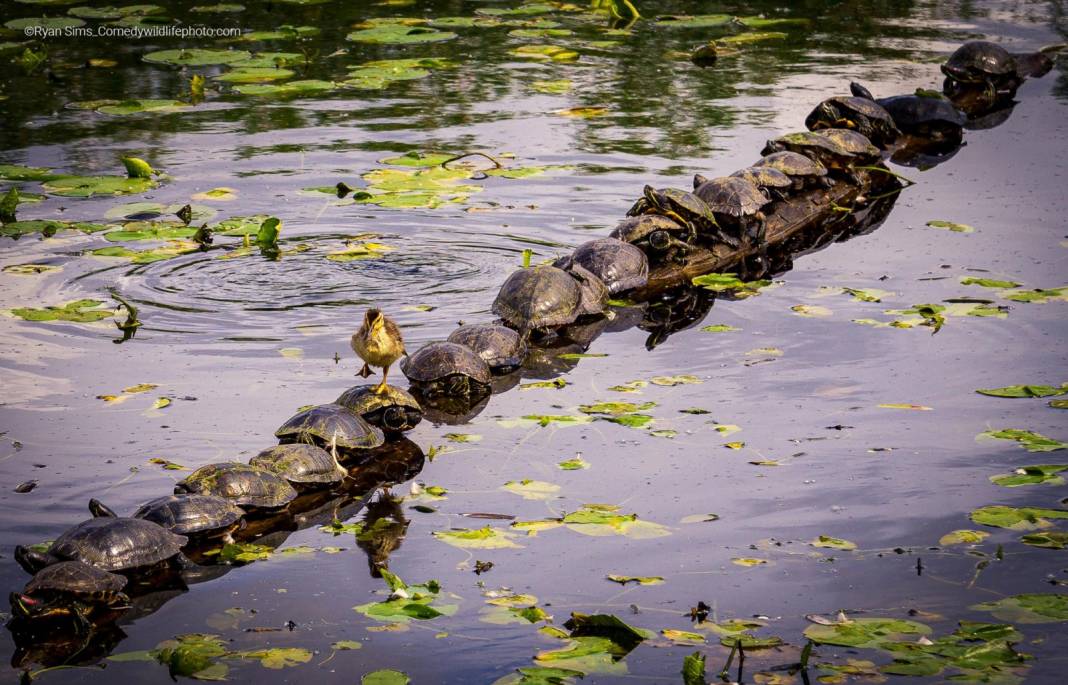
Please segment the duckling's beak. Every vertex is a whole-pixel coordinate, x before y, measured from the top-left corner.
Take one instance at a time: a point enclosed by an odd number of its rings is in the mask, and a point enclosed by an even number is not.
[[[365,315],[364,324],[369,328],[373,328],[380,323],[382,316],[380,311],[376,309],[369,309]]]

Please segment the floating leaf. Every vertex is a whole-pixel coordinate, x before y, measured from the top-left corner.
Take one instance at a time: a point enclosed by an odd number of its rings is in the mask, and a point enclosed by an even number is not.
[[[804,632],[805,637],[816,643],[859,648],[880,648],[889,643],[897,643],[915,640],[919,636],[931,634],[931,629],[922,623],[901,619],[873,618],[858,618],[831,625],[809,625]]]
[[[724,447],[735,450],[739,450],[745,447],[745,443],[740,441],[730,442],[724,444]]]
[[[348,640],[335,641],[331,646],[332,649],[339,651],[348,651],[361,649],[364,645],[358,641]]]
[[[512,534],[507,531],[486,526],[479,529],[454,529],[446,531],[436,531],[432,533],[434,537],[453,546],[464,549],[512,549],[522,547],[511,540]]]
[[[269,82],[287,79],[295,75],[294,71],[277,67],[242,67],[233,69],[222,74],[212,77],[215,80],[231,83],[248,84]]]
[[[712,522],[720,520],[720,516],[713,513],[707,514],[700,514],[688,515],[679,521],[684,524]]]
[[[236,200],[237,192],[235,189],[227,187],[219,187],[210,190],[194,194],[190,197],[195,201],[214,201],[221,202]]]
[[[1048,593],[1036,593],[1034,594],[1022,594],[996,601],[979,604],[969,607],[973,610],[992,612],[998,619],[1015,623],[1033,624],[1068,621],[1068,594]]]
[[[570,91],[573,85],[571,81],[566,79],[558,80],[544,80],[531,82],[530,87],[537,92],[548,94],[564,94]]]
[[[1033,465],[1018,467],[1013,473],[994,476],[989,477],[991,482],[1004,487],[1016,487],[1025,485],[1038,484],[1062,485],[1066,482],[1058,473],[1068,470],[1068,464],[1048,464],[1044,465]]]
[[[361,685],[408,685],[410,679],[405,672],[389,669],[381,669],[365,674],[361,679]]]
[[[330,81],[314,80],[300,80],[279,84],[242,84],[235,86],[234,90],[241,94],[267,97],[311,94],[327,92],[336,89],[336,84]]]
[[[623,515],[618,513],[618,507],[610,505],[595,505],[587,504],[582,508],[563,517],[562,523],[572,530],[585,535],[596,536],[621,535],[636,539],[654,538],[669,535],[670,531],[662,525],[638,519],[636,514]]]
[[[857,545],[850,541],[823,535],[821,535],[808,543],[815,547],[835,549],[846,551],[851,551],[857,549]]]
[[[952,232],[965,233],[972,233],[976,230],[972,226],[965,224],[942,220],[933,220],[926,222],[926,226],[947,230]]]
[[[776,647],[783,644],[783,640],[777,636],[759,637],[742,633],[738,635],[721,637],[720,641],[721,645],[728,647],[732,647],[736,645],[740,648],[746,651]]]
[[[1049,452],[1068,448],[1068,443],[1062,442],[1034,432],[1018,429],[1002,429],[993,431],[987,431],[979,434],[978,438],[992,438],[1016,441],[1030,452]]]
[[[881,302],[883,298],[895,294],[891,292],[877,289],[865,289],[843,288],[843,292],[849,294],[856,300],[866,302]]]
[[[962,277],[959,282],[963,285],[977,285],[982,287],[1000,289],[1008,289],[1020,287],[1022,284],[1016,282],[1003,280],[992,279],[973,277]]]
[[[970,544],[978,544],[984,541],[990,534],[984,531],[963,529],[953,531],[942,536],[939,541],[939,545]]]
[[[25,320],[38,322],[49,321],[65,321],[77,323],[89,323],[112,317],[114,313],[109,309],[97,309],[105,303],[99,300],[89,299],[82,299],[55,306],[49,306],[42,309],[24,308],[18,308],[11,310],[12,314]]]
[[[384,23],[373,27],[355,31],[348,34],[346,40],[357,42],[397,45],[448,41],[457,37],[456,33],[440,30],[423,26],[410,26],[398,23]]]
[[[1031,546],[1050,549],[1065,549],[1068,544],[1068,532],[1060,531],[1048,531],[1044,532],[1026,534],[1021,537],[1021,542]]]
[[[553,113],[563,116],[577,118],[590,118],[603,116],[609,113],[608,108],[602,107],[576,107],[558,110]]]
[[[815,305],[809,305],[799,304],[791,307],[791,310],[795,313],[801,316],[813,318],[830,317],[833,313],[829,308]]]
[[[705,636],[699,633],[670,629],[665,629],[660,632],[667,639],[677,644],[688,645],[705,644]]]
[[[116,176],[58,176],[46,181],[42,187],[49,194],[68,197],[91,197],[95,195],[121,195],[139,193],[158,187],[159,183],[155,180],[142,178],[131,178]]]
[[[459,433],[447,433],[444,437],[452,442],[461,443],[476,443],[482,441],[482,435]]]
[[[516,48],[511,51],[511,55],[516,57],[532,59],[544,61],[571,62],[577,61],[580,57],[580,53],[576,51],[556,45],[546,44],[538,44],[536,45],[523,45]]]
[[[539,381],[527,383],[523,383],[519,386],[521,390],[536,389],[561,389],[568,385],[568,382],[562,378],[557,378],[557,379],[546,381]]]
[[[647,386],[649,382],[642,380],[635,380],[623,384],[610,387],[608,389],[612,391],[619,392],[636,393],[640,392],[640,389]]]
[[[143,60],[150,63],[167,64],[181,66],[206,66],[223,65],[249,59],[252,54],[241,50],[225,50],[190,48],[157,51],[149,53],[143,56]]]
[[[700,652],[695,652],[692,654],[684,657],[682,671],[683,685],[707,685],[705,669],[705,655]]]
[[[1043,397],[1062,395],[1068,393],[1068,385],[1057,386],[1035,385],[1015,385],[998,388],[976,390],[977,393],[990,396],[1008,398]]]
[[[532,500],[546,500],[554,498],[560,490],[560,486],[548,482],[526,479],[518,481],[509,481],[501,488],[521,496],[525,499]]]
[[[581,457],[576,457],[571,459],[560,462],[556,465],[562,470],[584,470],[590,468],[590,464],[582,459]]]
[[[269,649],[235,652],[228,655],[234,657],[244,659],[258,659],[263,667],[274,670],[295,666],[310,661],[313,655],[309,650],[301,648],[284,648],[278,647]]]
[[[27,264],[16,264],[4,266],[2,270],[4,273],[8,273],[20,275],[35,275],[60,269],[61,267],[49,265],[41,264],[25,263]]]
[[[678,375],[674,376],[660,376],[651,378],[649,382],[655,385],[669,387],[680,385],[695,384],[699,384],[703,382],[701,379],[693,375]]]
[[[932,407],[922,405],[905,403],[883,403],[876,406],[882,408],[899,409],[917,411],[931,411]]]
[[[725,332],[731,332],[740,331],[741,329],[725,324],[715,324],[702,327],[700,330],[704,332],[720,333]]]
[[[771,280],[762,280],[747,282],[741,281],[736,273],[710,273],[692,279],[692,284],[715,292],[734,291],[736,296],[742,298],[758,294],[760,289],[771,285]]]
[[[977,524],[1023,531],[1035,530],[1052,526],[1048,519],[1068,519],[1068,510],[1025,507],[1012,507],[1000,505],[991,505],[974,510],[970,515],[971,520]]]
[[[751,567],[771,564],[769,560],[757,558],[745,557],[731,558],[731,562],[737,565],[745,567]]]
[[[639,585],[659,585],[664,583],[664,578],[657,576],[631,576],[610,574],[605,577],[611,581],[625,585],[631,582],[637,583]]]

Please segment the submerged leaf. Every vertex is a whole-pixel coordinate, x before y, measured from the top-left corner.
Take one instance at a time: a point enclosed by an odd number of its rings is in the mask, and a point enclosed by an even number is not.
[[[454,529],[446,531],[433,531],[434,537],[455,547],[466,549],[512,549],[522,547],[511,540],[512,534],[507,531],[486,526],[480,529]]]
[[[532,500],[547,500],[555,497],[560,490],[560,486],[548,482],[526,479],[518,481],[509,481],[501,488],[521,496],[525,499]]]

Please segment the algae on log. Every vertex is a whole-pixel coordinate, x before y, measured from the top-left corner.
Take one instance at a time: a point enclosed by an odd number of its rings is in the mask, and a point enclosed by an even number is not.
[[[844,210],[849,210],[859,196],[874,191],[878,193],[894,192],[901,187],[889,171],[871,173],[859,171],[862,182],[859,187],[842,181],[828,189],[813,189],[784,201],[774,203],[767,212],[766,237],[765,250],[780,248],[792,238],[803,232],[814,229],[824,230],[827,221],[846,216]],[[717,244],[710,249],[699,246],[694,248],[681,263],[663,263],[650,270],[648,284],[644,287],[629,294],[636,301],[648,300],[658,293],[681,286],[689,285],[694,277],[715,272],[735,272],[745,259],[758,254],[759,249],[743,247],[735,249],[723,244]]]

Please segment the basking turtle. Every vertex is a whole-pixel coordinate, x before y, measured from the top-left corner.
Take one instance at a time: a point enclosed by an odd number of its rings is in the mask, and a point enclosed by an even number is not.
[[[90,616],[97,609],[119,610],[126,607],[130,599],[122,592],[128,581],[124,576],[96,568],[80,561],[64,561],[47,566],[36,573],[21,593],[13,592],[9,595],[13,618],[25,620],[39,620],[69,617],[83,630],[88,630],[91,625]]]
[[[643,196],[627,211],[627,216],[637,216],[645,214],[655,214],[671,218],[689,228],[691,241],[699,235],[716,238],[736,248],[738,242],[721,230],[716,221],[716,217],[706,203],[692,193],[675,188],[656,189],[647,184],[643,190]]]
[[[699,174],[694,177],[695,194],[708,204],[717,217],[718,224],[739,238],[743,238],[749,247],[762,246],[765,238],[766,215],[760,210],[771,201],[766,193],[759,187],[741,178],[735,177],[723,177],[708,179]]]
[[[668,217],[650,214],[623,219],[612,232],[609,237],[621,240],[642,249],[649,259],[661,258],[681,263],[692,248],[685,240],[690,235],[687,227]]]
[[[483,358],[469,347],[451,342],[430,342],[402,362],[402,371],[412,383],[417,385],[424,396],[443,395],[462,398],[473,397],[480,397],[489,393],[491,378],[490,368]]]
[[[830,170],[837,171],[858,185],[860,181],[854,170],[854,166],[875,163],[881,159],[881,152],[863,134],[844,129],[823,129],[818,131],[806,131],[787,134],[768,141],[762,152],[765,155],[786,150],[797,152],[818,161]]]
[[[581,294],[579,310],[579,316],[599,315],[604,313],[607,303],[609,292],[603,281],[597,276],[579,263],[571,262],[565,271],[579,283]]]
[[[264,450],[250,459],[249,464],[254,467],[270,471],[284,478],[299,491],[326,488],[342,482],[347,473],[332,454],[324,449],[315,445],[302,443],[278,445]]]
[[[805,125],[810,130],[817,130],[827,128],[840,128],[854,130],[869,138],[872,143],[883,149],[893,144],[901,134],[889,112],[871,99],[854,96],[828,98],[818,105],[806,118]]]
[[[543,265],[517,270],[505,280],[490,310],[508,325],[519,330],[521,339],[526,340],[532,330],[570,324],[580,315],[583,295],[580,284],[566,272],[556,267]]]
[[[999,45],[986,41],[969,41],[956,50],[940,68],[947,77],[945,86],[947,94],[954,92],[962,85],[980,85],[996,94],[1000,91],[1013,90],[1018,86],[1017,66],[1016,59],[1009,52]]]
[[[498,324],[470,324],[461,326],[450,333],[447,342],[463,345],[475,351],[488,365],[493,373],[507,373],[522,365],[528,350],[528,346],[513,329]]]
[[[373,449],[383,444],[385,440],[381,430],[365,421],[361,416],[350,409],[337,404],[326,404],[312,407],[300,412],[289,419],[274,433],[281,443],[304,443],[317,445],[333,453],[337,450],[344,451]]]
[[[804,155],[789,151],[784,151],[768,154],[751,166],[755,169],[770,168],[782,172],[792,179],[795,190],[799,191],[807,187],[811,187],[823,184],[827,174],[827,169],[823,164]]]
[[[597,276],[604,284],[612,295],[629,290],[642,287],[647,283],[649,266],[648,259],[642,250],[629,243],[614,237],[593,240],[582,244],[570,255],[557,260],[556,265],[565,269],[577,264]]]
[[[175,485],[174,491],[175,495],[186,494],[204,494],[222,497],[241,507],[264,509],[272,509],[284,507],[298,495],[293,487],[285,480],[274,473],[242,463],[220,463],[203,466]]]
[[[896,96],[875,100],[869,90],[859,83],[850,83],[851,92],[858,97],[874,100],[889,112],[900,130],[906,133],[935,141],[960,142],[964,125],[968,119],[947,98],[933,91],[919,90],[914,94]]]
[[[231,533],[244,523],[244,511],[230,500],[212,495],[185,494],[162,496],[145,503],[133,514],[133,518],[151,521],[173,533],[189,537],[212,538],[220,537],[226,542],[232,542]],[[117,514],[97,500],[91,499],[89,505],[90,514],[98,518],[108,517],[117,518]]]
[[[413,429],[422,420],[422,409],[416,399],[407,391],[388,384],[382,393],[377,392],[376,386],[361,385],[348,389],[335,400],[335,404],[345,407],[358,414],[367,422],[389,433],[397,433]]]
[[[733,172],[730,176],[743,179],[765,190],[772,199],[786,200],[789,195],[789,191],[794,187],[794,179],[782,171],[770,165],[749,167]]]
[[[17,546],[14,553],[16,561],[28,572],[35,573],[48,566],[64,561],[80,561],[104,571],[130,571],[156,565],[176,557],[188,540],[185,536],[177,535],[150,521],[140,519],[103,517],[90,519],[77,524],[60,535],[44,553]]]

